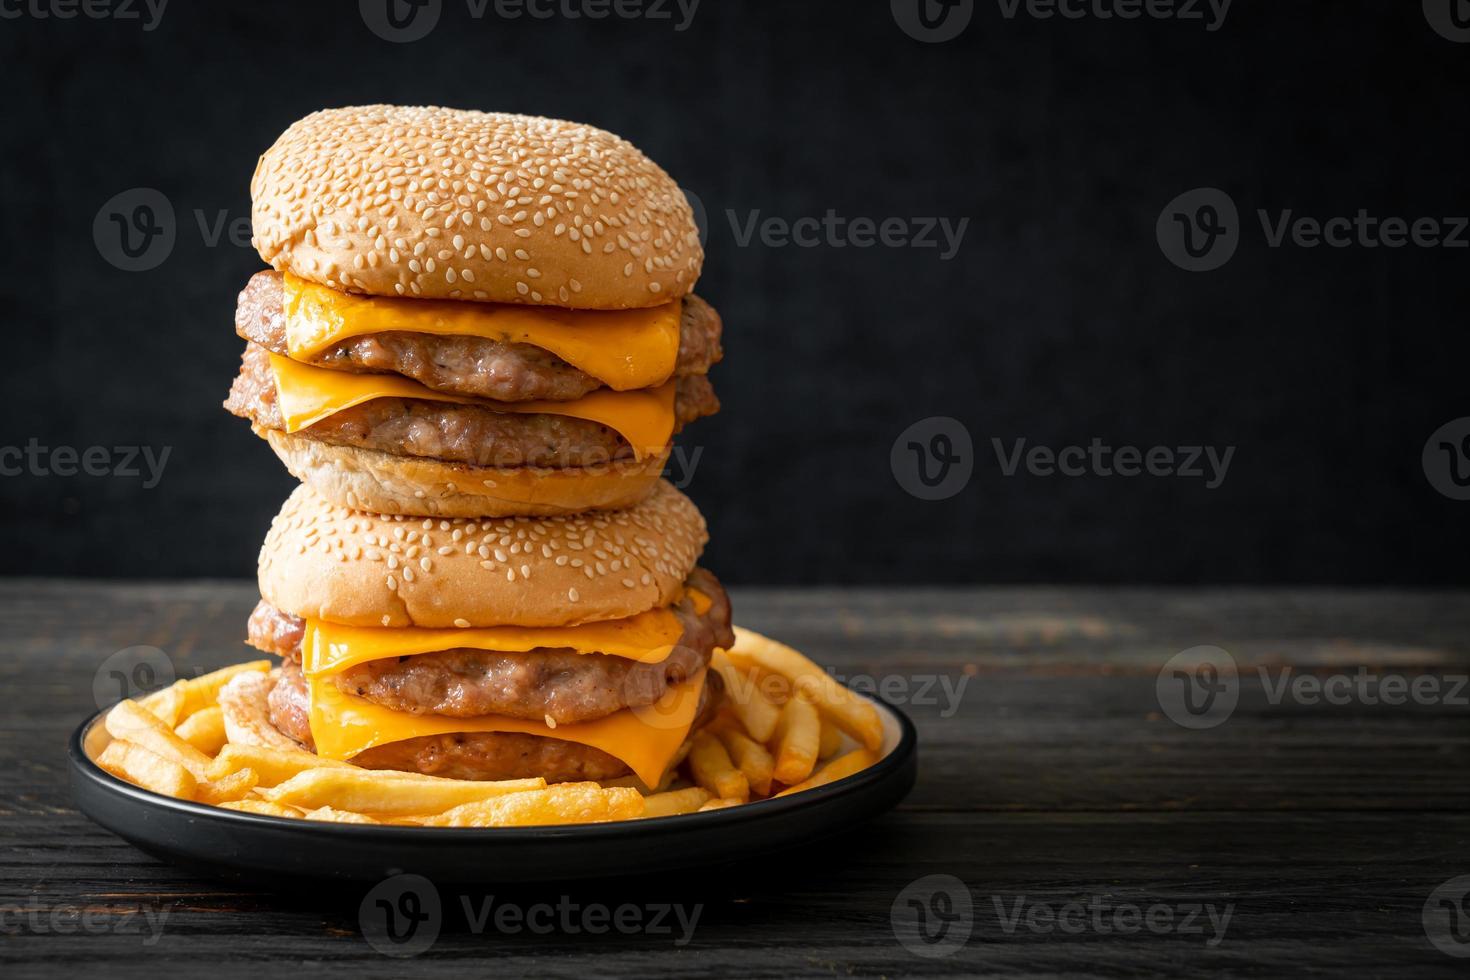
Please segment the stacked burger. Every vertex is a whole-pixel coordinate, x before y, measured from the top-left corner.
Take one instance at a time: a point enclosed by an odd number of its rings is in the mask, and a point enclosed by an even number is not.
[[[544,777],[547,782],[632,777],[656,787],[720,697],[710,653],[732,644],[729,604],[716,578],[696,565],[708,535],[693,502],[660,478],[676,431],[719,408],[706,373],[721,357],[719,316],[691,292],[704,259],[691,209],[674,181],[630,143],[597,128],[543,118],[431,108],[372,106],[318,112],[292,125],[261,158],[252,182],[254,243],[271,270],[255,274],[240,295],[235,325],[247,348],[225,407],[251,423],[301,483],[274,520],[259,557],[260,604],[249,619],[249,643],[283,658],[279,670],[245,679],[245,710],[228,719],[231,740],[305,749],[363,766],[473,779]]]

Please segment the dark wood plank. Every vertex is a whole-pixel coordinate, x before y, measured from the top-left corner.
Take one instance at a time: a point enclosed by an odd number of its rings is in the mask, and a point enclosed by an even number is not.
[[[1430,947],[1420,916],[1432,888],[1470,870],[1469,710],[1457,705],[1272,704],[1256,668],[1328,675],[1358,670],[1450,679],[1470,672],[1470,605],[1461,594],[1290,590],[734,590],[738,621],[791,641],[840,674],[899,679],[910,694],[961,691],[957,703],[908,704],[923,734],[920,785],[898,812],[839,841],[749,867],[684,877],[495,894],[497,902],[701,905],[700,919],[687,945],[661,934],[476,933],[458,906],[487,896],[446,892],[444,929],[431,950],[408,965],[384,958],[360,936],[356,892],[277,896],[200,878],[148,858],[75,814],[67,798],[62,744],[69,729],[93,708],[92,677],[109,654],[137,643],[161,647],[184,674],[249,657],[239,640],[254,594],[248,583],[110,584],[18,581],[0,585],[0,682],[9,695],[0,744],[0,967],[8,977],[108,967],[108,975],[238,973],[309,964],[314,974],[451,976],[491,969],[509,975],[972,975],[979,972],[1124,976],[1194,972],[1275,976],[1300,972],[1463,976],[1464,963]],[[1196,934],[1038,933],[1004,924],[1012,910],[1093,900],[1112,903],[1233,906],[1223,941]],[[1229,649],[1244,670],[1240,705],[1224,725],[1204,732],[1182,729],[1160,713],[1153,687],[1158,668],[1176,652],[1205,643]],[[952,957],[919,958],[896,939],[890,911],[907,884],[932,873],[962,879],[975,904],[972,937]],[[166,916],[157,942],[139,910]],[[67,932],[90,909],[90,928]]]

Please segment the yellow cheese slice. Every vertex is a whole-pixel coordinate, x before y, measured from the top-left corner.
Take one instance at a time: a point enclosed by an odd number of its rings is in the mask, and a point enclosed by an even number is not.
[[[314,367],[271,352],[270,361],[276,386],[278,402],[287,433],[295,432],[343,410],[376,398],[390,397],[472,404],[501,412],[562,415],[594,421],[612,428],[628,441],[638,459],[662,453],[673,433],[675,385],[671,380],[656,388],[619,392],[603,388],[571,401],[494,402],[435,391],[403,376],[388,374],[360,374]]]
[[[701,674],[669,689],[657,704],[641,709],[625,709],[599,720],[551,727],[544,723],[497,716],[464,718],[396,712],[340,690],[326,677],[307,677],[310,701],[309,720],[317,755],[330,760],[346,760],[374,746],[422,736],[466,732],[506,732],[530,734],[591,746],[622,760],[646,785],[656,785],[686,737],[696,714],[706,674]]]
[[[541,648],[569,648],[581,654],[600,653],[645,663],[659,663],[668,657],[684,631],[677,617],[665,606],[622,619],[593,622],[574,627],[524,628],[506,626],[452,629],[354,627],[307,619],[302,645],[304,671],[309,675],[336,673],[361,663],[459,648],[515,652],[523,652]]]
[[[510,343],[525,343],[544,349],[617,391],[656,387],[669,379],[676,365],[680,340],[681,302],[645,309],[608,311],[563,309],[555,307],[360,296],[335,290],[288,275],[284,276],[285,333],[290,357],[304,361],[347,338],[389,331],[476,337]]]

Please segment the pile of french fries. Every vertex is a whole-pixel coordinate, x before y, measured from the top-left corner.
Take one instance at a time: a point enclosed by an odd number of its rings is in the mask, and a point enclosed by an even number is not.
[[[874,705],[840,686],[804,654],[738,626],[733,648],[714,652],[712,666],[724,680],[725,700],[716,718],[695,733],[659,787],[647,787],[631,775],[618,780],[548,785],[543,778],[473,781],[359,767],[294,749],[229,741],[219,692],[239,674],[270,671],[267,660],[235,665],[114,706],[104,722],[112,740],[95,761],[107,772],[159,794],[256,814],[343,823],[455,827],[502,827],[606,822],[701,812],[799,792],[849,776],[876,762],[884,733]]]

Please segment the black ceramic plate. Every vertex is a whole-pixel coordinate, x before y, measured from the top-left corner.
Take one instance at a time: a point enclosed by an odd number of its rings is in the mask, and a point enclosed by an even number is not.
[[[897,709],[875,700],[886,728],[881,760],[857,774],[801,794],[703,813],[616,823],[536,828],[455,829],[340,824],[262,816],[172,799],[126,783],[99,768],[93,760],[110,739],[98,714],[77,728],[69,744],[72,792],[79,809],[97,823],[152,855],[210,873],[242,879],[310,879],[346,882],[376,881],[400,872],[418,873],[438,882],[538,882],[668,872],[732,862],[750,855],[806,843],[847,829],[895,806],[913,786],[917,768],[916,735],[912,723]]]

